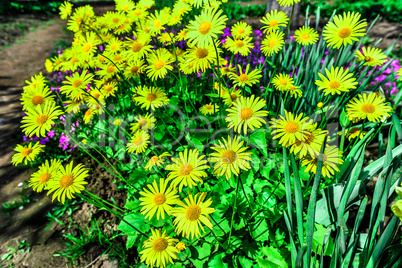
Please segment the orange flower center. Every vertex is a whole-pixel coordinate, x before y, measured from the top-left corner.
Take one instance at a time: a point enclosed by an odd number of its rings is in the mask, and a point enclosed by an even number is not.
[[[206,105],[205,109],[210,110],[214,109],[213,108],[213,106],[211,105]]]
[[[238,33],[241,34],[245,33],[245,29],[242,28],[238,30]]]
[[[374,60],[374,58],[370,56],[365,56],[364,61],[365,62],[373,62]]]
[[[212,24],[210,22],[206,21],[205,21],[201,23],[199,27],[199,32],[203,35],[205,35],[209,33],[209,32],[212,28]]]
[[[164,204],[166,200],[166,198],[164,194],[159,193],[155,195],[153,199],[153,200],[155,204],[155,205],[159,206]]]
[[[311,39],[310,38],[309,34],[305,33],[301,35],[301,38],[305,40]]]
[[[299,125],[295,122],[290,121],[289,123],[288,121],[284,127],[285,132],[290,133],[297,133],[295,132],[299,131]]]
[[[113,23],[117,24],[120,20],[118,19],[120,18],[114,18],[113,21]]]
[[[38,116],[36,120],[36,122],[38,125],[42,125],[46,123],[47,122],[49,118],[48,115],[44,114],[42,114]]]
[[[107,73],[110,73],[108,74],[115,72],[116,68],[117,67],[112,66],[108,66],[110,67],[107,67]]]
[[[243,41],[239,40],[238,39],[235,43],[235,46],[239,48],[243,47],[245,45]]]
[[[123,10],[128,10],[129,8],[129,6],[128,5],[124,5],[123,8]]]
[[[73,185],[74,181],[74,176],[70,174],[66,174],[68,175],[65,175],[61,178],[60,183],[60,187],[64,188],[65,189],[66,189],[72,185]]]
[[[287,85],[288,81],[285,79],[280,79],[279,82],[279,84],[283,86]]]
[[[142,141],[142,137],[138,137],[134,140],[134,144],[139,145],[140,145]]]
[[[142,127],[146,126],[147,125],[147,121],[144,119],[142,119],[138,121],[138,124]]]
[[[105,91],[109,93],[110,92],[114,89],[113,88],[112,86],[107,86],[105,89]]]
[[[236,152],[235,152],[232,150],[229,150],[225,151],[222,155],[222,162],[226,164],[230,164],[236,161],[237,156]]]
[[[237,99],[237,95],[235,94],[231,94],[231,100],[234,101]]]
[[[157,98],[156,94],[150,93],[149,93],[146,98],[149,102],[151,102],[157,99]]]
[[[114,58],[114,61],[119,61],[123,58],[119,55],[116,55]]]
[[[32,98],[32,102],[34,105],[43,104],[44,100],[44,98],[42,96],[38,95],[37,95]]]
[[[157,156],[153,156],[150,160],[150,162],[154,164],[158,161],[158,157]]]
[[[138,16],[141,15],[141,11],[137,10],[135,12],[134,10],[134,15]]]
[[[164,61],[160,60],[156,61],[154,64],[154,68],[157,70],[159,70],[164,67],[165,63]]]
[[[137,52],[141,51],[141,50],[143,47],[142,43],[138,42],[134,43],[132,46],[132,50],[133,52]]]
[[[249,79],[248,75],[244,74],[242,74],[239,76],[239,80],[243,82],[245,82],[249,80]]]
[[[186,11],[186,9],[185,8],[181,8],[179,11],[181,12],[179,13],[185,13]]]
[[[73,87],[76,88],[80,87],[83,83],[83,81],[79,80],[75,80],[72,84]]]
[[[271,39],[268,43],[268,45],[271,49],[272,48],[276,45],[276,40],[275,39]]]
[[[186,213],[186,218],[190,221],[194,221],[198,220],[201,214],[201,208],[197,205],[191,205],[187,208]]]
[[[89,52],[91,50],[92,46],[92,44],[90,43],[86,43],[83,47],[83,51],[85,52]]]
[[[208,50],[203,48],[198,48],[196,52],[196,57],[200,59],[202,59],[208,56]]]
[[[97,92],[93,94],[93,96],[94,98],[99,99],[100,95],[101,94]]]
[[[193,170],[193,166],[189,164],[186,164],[182,166],[180,170],[180,174],[183,176],[186,176],[190,174]]]
[[[246,120],[250,119],[253,115],[253,110],[251,108],[245,107],[247,108],[243,108],[240,113],[240,119],[242,120]]]
[[[44,173],[40,175],[39,182],[42,183],[46,183],[51,179],[51,175],[47,173]]]
[[[161,20],[157,19],[156,19],[153,25],[155,28],[159,28],[161,25]]]
[[[374,106],[371,104],[365,104],[361,106],[361,111],[364,113],[369,113],[371,114],[375,112],[375,106]]]
[[[22,156],[25,157],[30,155],[33,151],[33,149],[31,148],[24,148],[21,153]]]
[[[338,33],[338,37],[342,38],[346,38],[350,36],[351,34],[351,29],[348,27],[343,27],[345,28],[341,28]]]
[[[139,68],[138,66],[133,66],[131,69],[131,73],[134,74],[136,74],[138,72]]]
[[[337,81],[332,81],[328,84],[331,89],[338,89],[340,87],[340,83]]]
[[[269,24],[271,27],[274,27],[278,25],[279,24],[277,20],[274,19],[270,21]]]
[[[155,252],[161,252],[165,250],[168,246],[168,241],[166,239],[162,238],[157,238],[153,243],[152,247]]]

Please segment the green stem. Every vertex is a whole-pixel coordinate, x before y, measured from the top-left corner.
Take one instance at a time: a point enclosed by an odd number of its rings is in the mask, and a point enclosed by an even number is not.
[[[235,197],[232,210],[233,209],[232,213],[230,229],[228,241],[228,249],[230,246],[231,240],[230,242],[232,231],[234,219],[234,215],[236,210],[237,198],[239,187],[240,182],[240,178],[241,177],[237,176],[238,179],[237,184]]]

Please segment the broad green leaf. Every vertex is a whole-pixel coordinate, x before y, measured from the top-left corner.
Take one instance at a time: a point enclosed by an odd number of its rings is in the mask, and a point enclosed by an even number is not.
[[[222,252],[222,253],[215,255],[212,258],[208,263],[208,267],[221,268],[227,268],[229,267],[227,263],[225,263],[223,259],[226,255],[226,253]]]
[[[263,268],[286,268],[289,266],[288,265],[286,261],[281,255],[279,251],[275,248],[271,247],[264,247],[262,251],[262,256],[258,257],[257,260],[258,265]]]
[[[254,146],[259,149],[264,156],[264,157],[268,157],[267,142],[265,132],[265,130],[263,129],[255,131],[253,134],[250,135],[250,143]]]

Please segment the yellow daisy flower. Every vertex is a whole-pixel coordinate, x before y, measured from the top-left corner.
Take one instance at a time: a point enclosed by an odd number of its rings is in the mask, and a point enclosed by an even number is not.
[[[168,32],[164,32],[162,33],[158,36],[158,40],[163,44],[166,45],[170,45],[172,43],[173,39],[173,34]]]
[[[363,138],[367,133],[367,131],[362,130],[361,132],[359,127],[353,127],[350,129],[345,129],[345,138],[346,136],[349,140],[350,141],[355,138],[358,137],[360,138],[358,139],[363,139]],[[338,132],[338,135],[342,135],[342,132]]]
[[[136,77],[134,78],[139,78],[141,73],[142,74],[145,70],[145,62],[144,60],[140,60],[136,59],[138,60],[132,60],[128,62],[127,61],[127,66],[125,67],[124,76],[127,78]]]
[[[283,32],[275,31],[266,36],[266,37],[262,42],[261,49],[262,53],[266,56],[270,56],[282,49],[283,46],[285,42],[284,41],[284,34]]]
[[[189,192],[189,197],[184,199],[184,202],[179,202],[178,206],[172,209],[172,214],[175,218],[173,223],[176,227],[175,231],[176,231],[178,235],[183,234],[187,239],[196,237],[197,238],[201,236],[200,227],[203,233],[205,231],[203,225],[204,225],[211,229],[214,228],[209,218],[209,214],[215,213],[215,209],[211,208],[212,200],[210,198],[204,202],[207,192],[199,193],[194,196]]]
[[[28,86],[24,86],[23,89],[26,90],[38,87],[39,86],[46,86],[47,81],[48,82],[45,77],[44,77],[42,73],[38,74],[40,75],[35,75],[31,77],[31,81],[27,80],[25,80],[25,82],[27,85]]]
[[[237,100],[242,98],[242,93],[241,89],[234,89],[229,92],[226,92],[223,96],[223,100],[225,105],[230,106],[232,106]]]
[[[347,115],[351,121],[368,119],[371,122],[378,122],[390,116],[390,112],[392,111],[392,107],[385,103],[385,98],[381,97],[378,93],[373,93],[368,94],[364,93],[364,94],[354,98],[346,105],[346,109]]]
[[[34,161],[36,157],[39,153],[45,151],[42,149],[46,146],[40,144],[39,142],[35,143],[32,147],[32,143],[30,142],[28,146],[17,145],[14,150],[16,152],[12,157],[11,163],[15,166],[16,166],[20,163],[24,162],[24,165],[27,165],[28,162],[30,162]]]
[[[168,22],[163,20],[162,15],[158,10],[155,10],[155,14],[148,15],[147,28],[152,36],[155,36],[161,33],[162,30],[165,29],[164,24],[166,24]]]
[[[88,171],[83,164],[78,164],[73,169],[73,160],[65,166],[67,167],[60,166],[53,179],[48,182],[48,195],[53,192],[52,202],[57,197],[58,201],[64,204],[66,197],[70,199],[74,198],[74,194],[80,192],[85,189],[84,185],[88,183],[84,180],[88,175]]]
[[[151,39],[150,35],[145,33],[140,33],[142,34],[138,34],[134,37],[137,39],[133,40],[132,39],[127,37],[125,42],[124,43],[125,48],[128,49],[122,54],[125,56],[129,59],[141,59],[146,55],[151,52],[152,52],[153,48],[149,43],[150,43]]]
[[[286,6],[291,6],[295,4],[300,2],[302,0],[278,0],[279,5],[281,6],[288,7]]]
[[[287,91],[288,92],[289,92],[291,97],[297,98],[301,98],[303,94],[304,93],[300,90],[299,86],[291,85],[290,86]]]
[[[200,109],[200,112],[204,115],[210,115],[214,114],[214,113],[219,111],[219,105],[211,103],[203,105]]]
[[[61,161],[57,159],[52,159],[50,162],[47,160],[40,166],[38,171],[32,174],[29,183],[29,187],[32,187],[33,190],[37,192],[41,192],[46,188],[49,181],[53,180],[55,176],[61,165]]]
[[[287,91],[289,91],[291,86],[294,86],[294,80],[288,74],[284,74],[280,73],[281,74],[278,74],[273,78],[272,83],[274,85],[276,89],[282,92]]]
[[[306,45],[310,45],[316,43],[318,39],[318,34],[313,28],[304,26],[295,31],[295,39],[299,44]]]
[[[30,137],[35,134],[38,137],[46,137],[46,132],[50,131],[52,124],[55,124],[54,120],[58,118],[63,113],[55,103],[56,102],[46,102],[42,109],[42,106],[37,106],[33,109],[34,108],[29,108],[26,113],[27,115],[23,118],[21,122],[23,130],[26,136]]]
[[[152,168],[152,167],[156,166],[161,167],[164,163],[166,157],[171,156],[171,154],[167,152],[165,152],[160,155],[159,156],[155,155],[148,161],[145,167],[145,169],[150,171]]]
[[[127,143],[127,151],[130,153],[135,153],[137,154],[145,152],[150,142],[150,135],[143,131],[137,131],[132,137],[129,143]]]
[[[328,43],[328,47],[332,46],[335,48],[339,48],[343,45],[351,44],[355,41],[358,41],[358,37],[364,36],[366,29],[362,28],[367,26],[367,22],[364,20],[359,21],[361,14],[353,12],[352,13],[348,12],[347,15],[344,11],[343,16],[339,15],[335,15],[332,22],[328,22],[324,29],[323,34],[324,40]]]
[[[243,129],[243,134],[247,135],[247,129],[249,128],[253,130],[260,127],[267,122],[262,118],[268,115],[268,111],[261,110],[266,104],[265,100],[258,98],[260,97],[255,98],[255,94],[250,97],[245,97],[236,100],[233,104],[233,106],[227,109],[228,115],[225,121],[229,123],[228,128],[234,128],[234,131],[241,133]]]
[[[251,51],[250,51],[254,46],[252,42],[252,38],[250,37],[246,37],[243,39],[232,39],[229,37],[228,37],[225,44],[229,51],[233,53],[234,54],[240,53],[243,56],[248,56]]]
[[[73,5],[69,2],[65,1],[59,8],[59,10],[60,18],[64,20],[68,18],[68,16],[70,16],[72,12]]]
[[[186,29],[182,29],[175,37],[175,41],[180,41],[184,40],[188,32]]]
[[[133,118],[137,122],[135,122],[130,125],[130,130],[134,133],[138,131],[140,128],[142,131],[149,132],[147,131],[154,129],[156,120],[155,117],[151,114],[148,113],[144,115],[139,115]]]
[[[29,108],[34,108],[37,106],[44,106],[45,102],[49,101],[50,102],[54,102],[54,96],[47,86],[42,85],[38,85],[36,88],[32,87],[24,91],[21,95],[22,96],[20,100],[22,101],[21,104],[24,107],[22,108],[25,112]]]
[[[211,45],[204,48],[200,48],[196,46],[195,46],[191,48],[185,53],[184,58],[184,64],[193,64],[193,72],[196,72],[195,73],[200,71],[205,72],[206,70],[211,68],[211,64],[216,64],[216,53],[213,45]],[[217,53],[221,52],[219,48]]]
[[[243,147],[243,143],[238,136],[235,136],[233,140],[228,136],[228,140],[223,139],[223,144],[220,140],[218,144],[210,148],[216,151],[216,152],[211,153],[211,158],[208,160],[211,162],[215,162],[214,169],[214,174],[218,176],[226,175],[225,176],[228,181],[232,177],[232,173],[237,177],[240,173],[240,169],[247,171],[251,168],[249,163],[252,159],[251,158],[251,152],[245,152],[249,147]]]
[[[323,164],[321,173],[323,177],[331,178],[336,172],[340,172],[338,166],[344,162],[342,159],[342,152],[335,146],[329,146],[327,145],[324,151],[323,156]],[[306,166],[305,173],[310,171],[315,174],[317,170],[318,159],[319,157],[319,151],[314,156],[308,155],[302,159],[302,166]]]
[[[123,48],[124,47],[124,43],[116,37],[112,37],[107,41],[107,45],[105,51],[107,53],[116,54],[120,52]]]
[[[141,262],[145,262],[146,265],[153,267],[156,265],[156,267],[166,267],[168,263],[174,264],[173,260],[178,258],[177,254],[179,251],[175,248],[175,244],[180,240],[174,239],[166,235],[166,231],[162,232],[158,229],[155,230],[151,229],[152,234],[144,243],[143,250],[139,253],[141,256]]]
[[[240,65],[238,65],[240,76],[235,73],[228,74],[232,81],[233,79],[234,84],[238,86],[245,87],[246,85],[251,86],[254,84],[258,83],[260,78],[262,77],[261,71],[259,69],[255,69],[250,72],[249,73],[250,64],[247,64],[246,69],[243,73],[243,71]]]
[[[51,73],[53,70],[53,64],[51,60],[50,59],[46,59],[45,63],[45,67],[48,73]]]
[[[82,98],[85,94],[87,86],[92,80],[93,82],[93,76],[92,74],[88,74],[85,71],[80,74],[77,72],[73,72],[73,77],[67,76],[66,77],[67,81],[63,81],[64,85],[60,87],[60,92],[67,95],[68,96],[73,99],[78,99],[76,98],[82,99]]]
[[[138,92],[136,92],[138,96],[133,98],[138,104],[142,104],[141,108],[151,109],[153,110],[169,103],[169,99],[167,97],[165,92],[161,89],[154,87],[148,87],[144,85],[145,86],[139,86],[134,89]]]
[[[252,27],[245,22],[237,22],[236,24],[231,27],[231,32],[233,37],[238,39],[245,38],[250,36],[252,32]]]
[[[260,21],[261,23],[265,25],[260,29],[265,33],[271,33],[275,32],[279,30],[279,27],[286,27],[289,20],[288,16],[283,11],[279,11],[275,9],[265,15]]]
[[[231,65],[225,66],[221,65],[220,68],[220,70],[222,75],[227,75],[228,77],[231,73],[235,73],[236,71],[236,70],[235,66]]]
[[[169,215],[172,208],[172,205],[176,205],[180,199],[179,195],[177,195],[177,191],[173,188],[168,186],[168,181],[166,181],[161,177],[159,183],[159,189],[155,179],[152,184],[147,185],[148,189],[144,188],[140,193],[141,197],[138,199],[141,201],[140,206],[142,206],[141,210],[141,214],[145,215],[145,219],[149,218],[150,221],[156,213],[157,221],[160,218],[165,219],[165,212]]]
[[[318,87],[318,91],[324,89],[325,96],[329,94],[333,95],[336,94],[342,94],[342,92],[349,92],[350,89],[355,89],[358,82],[355,82],[357,78],[354,78],[352,73],[348,73],[349,69],[344,69],[341,67],[336,67],[335,70],[333,66],[332,66],[330,71],[325,67],[326,77],[320,73],[318,74],[322,80],[316,80],[315,83]]]
[[[307,132],[302,135],[306,137],[306,139],[304,140],[300,140],[296,139],[295,143],[292,144],[290,148],[290,152],[295,154],[299,154],[300,158],[302,158],[307,155],[309,154],[309,155],[314,157],[316,153],[316,152],[320,152],[325,137],[328,132],[328,131],[317,128],[317,123],[313,123],[315,124],[312,124],[306,128]]]
[[[82,39],[77,49],[78,55],[76,55],[82,59],[80,60],[87,60],[93,57],[93,56],[97,49],[96,45],[100,44],[100,41],[96,39],[97,35],[93,32],[86,32],[84,37],[82,35]]]
[[[129,14],[129,15],[133,20],[135,22],[140,22],[142,21],[148,16],[149,12],[144,8],[137,5]]]
[[[357,57],[357,61],[360,62],[364,62],[364,65],[373,67],[376,66],[380,66],[389,60],[387,60],[387,55],[384,54],[381,49],[372,47],[363,47],[362,49],[362,53],[359,49],[356,53],[355,56]]]
[[[184,152],[179,152],[179,158],[171,158],[173,164],[166,166],[165,170],[170,170],[167,179],[172,180],[172,187],[179,186],[179,191],[182,192],[183,187],[187,187],[197,186],[197,182],[203,183],[202,178],[208,176],[204,170],[210,168],[206,164],[208,160],[203,160],[205,155],[199,156],[200,152],[196,149],[192,150],[193,149],[188,150],[187,147]]]
[[[217,39],[217,35],[223,33],[223,29],[225,28],[227,19],[227,15],[222,15],[223,10],[215,8],[209,8],[201,10],[201,15],[196,16],[194,21],[190,21],[189,25],[187,26],[188,32],[185,38],[187,39],[190,47],[196,45],[199,47],[206,47],[212,45],[215,39]]]
[[[305,142],[308,138],[307,134],[312,134],[308,130],[312,122],[307,121],[309,117],[303,117],[303,113],[295,116],[290,112],[285,111],[285,117],[279,114],[280,119],[273,118],[270,122],[271,125],[270,128],[273,128],[272,135],[276,134],[272,139],[276,139],[280,138],[279,143],[280,144],[287,147],[293,145],[296,141],[296,140]]]
[[[115,98],[115,93],[118,89],[118,84],[115,82],[109,82],[111,83],[104,84],[101,88],[100,90],[101,92],[104,96],[106,98],[110,96],[114,96]]]
[[[163,48],[159,49],[155,52],[150,54],[147,59],[148,63],[148,67],[146,67],[148,77],[150,77],[152,81],[156,80],[160,78],[164,78],[168,71],[172,71],[173,67],[171,63],[175,61],[174,57],[173,56],[167,49]]]
[[[175,247],[178,249],[179,253],[185,250],[186,249],[186,245],[184,241],[179,241],[181,242],[177,243]]]
[[[92,109],[88,109],[85,113],[83,119],[84,123],[87,124],[90,122],[94,115],[96,115],[98,112],[97,111]]]
[[[124,0],[122,1],[116,1],[116,10],[119,11],[127,12],[132,11],[135,7],[135,3],[131,0]]]

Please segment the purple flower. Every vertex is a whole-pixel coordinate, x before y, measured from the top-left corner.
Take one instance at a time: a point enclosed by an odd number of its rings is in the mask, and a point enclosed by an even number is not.
[[[49,138],[53,138],[55,135],[55,134],[54,130],[50,130],[47,134],[47,135]]]

